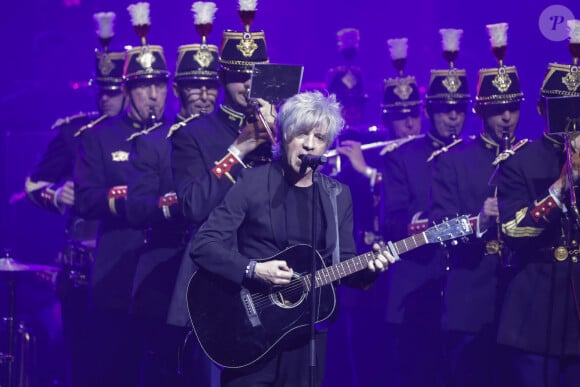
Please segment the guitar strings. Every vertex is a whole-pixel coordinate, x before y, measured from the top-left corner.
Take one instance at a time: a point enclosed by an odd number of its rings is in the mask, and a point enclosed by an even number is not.
[[[302,277],[291,281],[289,285],[280,288],[280,290],[276,292],[272,292],[268,294],[262,293],[252,293],[250,294],[254,302],[255,306],[260,307],[267,305],[271,305],[272,303],[270,300],[270,295],[274,293],[282,293],[286,298],[290,297],[294,297],[299,294],[306,292],[309,293],[306,289],[302,280],[302,279],[306,277]],[[317,279],[321,279],[319,275]]]
[[[302,283],[301,279],[297,279],[291,281],[289,285],[280,288],[278,292],[289,296],[293,296],[301,293],[306,290]],[[269,303],[270,298],[270,294],[260,293],[251,293],[252,299],[256,305],[263,306],[264,303]],[[276,293],[275,291],[271,293]]]
[[[309,278],[311,274],[307,274],[309,275],[292,280],[289,285],[279,288],[281,289],[279,292],[288,297],[292,297],[305,291],[305,287],[302,278]],[[262,307],[269,304],[273,304],[270,300],[270,294],[277,292],[272,292],[270,293],[252,293],[250,294],[254,303],[258,307]],[[327,277],[331,277],[332,273],[327,271],[330,268],[319,269],[316,279],[318,287],[319,287],[318,283],[322,281]],[[369,254],[375,255],[372,251],[364,255],[358,256],[360,257]]]

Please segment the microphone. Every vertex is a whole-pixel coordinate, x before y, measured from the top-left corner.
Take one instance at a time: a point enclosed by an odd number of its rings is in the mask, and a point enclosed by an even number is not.
[[[323,156],[319,156],[307,154],[302,154],[297,157],[302,161],[302,166],[306,167],[310,166],[312,169],[316,169],[319,165],[325,164],[327,161],[327,156],[321,155]]]

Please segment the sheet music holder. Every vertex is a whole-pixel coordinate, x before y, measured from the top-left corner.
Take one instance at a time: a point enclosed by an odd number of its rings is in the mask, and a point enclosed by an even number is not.
[[[297,65],[269,64],[254,64],[252,70],[251,84],[249,94],[250,99],[262,98],[272,104],[278,105],[299,92],[301,86],[303,71],[303,66]]]
[[[550,134],[562,134],[575,131],[580,133],[580,96],[565,96],[561,97],[550,97],[546,99],[546,110],[548,126]]]

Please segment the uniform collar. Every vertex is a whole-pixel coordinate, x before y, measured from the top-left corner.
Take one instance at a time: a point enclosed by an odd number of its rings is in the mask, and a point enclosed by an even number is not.
[[[499,149],[500,145],[488,134],[484,132],[479,134],[479,137],[481,141],[482,141],[486,148],[491,149]],[[511,142],[512,145],[514,140],[514,139],[512,137]]]
[[[145,130],[152,125],[147,126],[146,124],[140,121],[138,121],[134,119],[127,113],[125,113],[123,117],[123,121],[135,131],[140,131]],[[165,117],[163,116],[159,122],[161,123],[165,122]]]
[[[547,133],[543,133],[543,137],[547,143],[551,144],[555,148],[561,148],[561,149],[565,148],[565,144],[564,140],[560,137],[555,135],[552,135]]]
[[[427,134],[432,146],[435,148],[440,148],[445,146],[453,142],[453,139],[451,138],[445,140],[443,139],[439,136],[435,134],[431,131],[430,130]]]
[[[188,116],[182,115],[181,113],[176,114],[175,123],[178,123],[186,120],[192,115]]]
[[[218,112],[218,114],[222,117],[228,122],[239,129],[245,124],[245,115],[225,105],[220,105]]]

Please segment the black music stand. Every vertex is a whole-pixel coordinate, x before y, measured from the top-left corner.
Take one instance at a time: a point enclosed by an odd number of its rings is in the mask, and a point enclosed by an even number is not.
[[[559,134],[561,135],[576,132],[580,133],[580,96],[563,96],[561,97],[550,97],[546,98],[546,115],[548,128],[550,134]]]
[[[271,64],[254,64],[252,70],[251,83],[249,93],[249,99],[255,99],[260,98],[265,100],[274,105],[278,105],[299,92],[302,80],[303,70],[303,66],[297,65]]]

